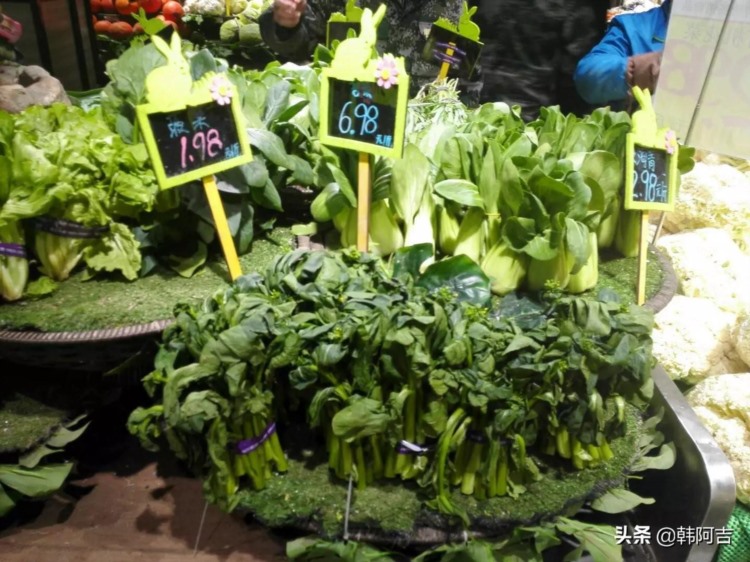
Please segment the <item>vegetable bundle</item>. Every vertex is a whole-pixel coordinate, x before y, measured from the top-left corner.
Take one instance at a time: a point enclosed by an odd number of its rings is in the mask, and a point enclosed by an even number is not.
[[[432,250],[427,245],[398,253],[394,276],[372,254],[296,251],[278,260],[264,275],[247,275],[197,308],[179,307],[176,324],[167,331],[154,371],[144,381],[156,405],[133,412],[128,426],[149,447],[164,432],[173,450],[203,476],[208,497],[231,509],[242,470],[236,443],[255,438],[266,423],[296,433],[303,424],[325,444],[329,467],[339,479],[354,478],[360,488],[380,478],[412,479],[432,492],[430,505],[443,513],[466,517],[450,500],[451,485],[479,498],[524,492],[524,484],[541,476],[530,453],[556,456],[576,470],[610,458],[609,441],[623,429],[624,402],[636,403],[650,399],[650,314],[640,308],[623,308],[611,293],[594,300],[566,296],[549,290],[541,304],[508,296],[494,312],[488,313],[489,281],[472,261],[462,255],[431,265],[419,276],[419,267]],[[259,462],[263,471],[284,469],[283,456],[274,441]],[[248,413],[260,418],[250,431],[243,431]],[[250,477],[248,483],[257,489],[263,482]]]
[[[517,109],[502,103],[487,104],[470,111],[459,103],[454,83],[437,83],[411,102],[409,114],[410,132],[403,159],[395,162],[377,158],[373,174],[373,202],[370,233],[374,251],[385,257],[403,246],[432,242],[440,256],[465,255],[481,265],[482,269],[493,280],[492,291],[501,295],[521,287],[539,291],[551,280],[570,293],[581,293],[594,287],[598,279],[598,248],[614,246],[627,257],[637,253],[639,227],[638,213],[622,211],[623,169],[626,136],[630,129],[629,115],[602,108],[583,118],[562,114],[557,107],[543,108],[539,119],[526,125]],[[321,223],[330,220],[341,233],[340,242],[345,247],[354,244],[356,199],[351,186],[355,173],[349,164],[340,166],[315,201],[312,209],[314,218]],[[692,150],[681,150],[680,170],[685,171],[690,168]]]
[[[66,279],[79,262],[84,261],[90,271],[117,271],[130,280],[137,277],[141,264],[139,245],[127,223],[146,217],[159,208],[170,208],[170,198],[160,194],[144,145],[128,146],[109,129],[98,110],[87,112],[78,108],[57,104],[48,108],[32,107],[17,115],[0,114],[0,243],[18,251],[2,256],[3,272],[0,293],[7,301],[21,298],[28,278],[28,264],[23,256],[32,247],[43,274],[57,281]]]

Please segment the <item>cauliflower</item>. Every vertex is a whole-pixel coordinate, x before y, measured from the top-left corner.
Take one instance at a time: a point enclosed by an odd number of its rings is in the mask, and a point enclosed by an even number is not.
[[[207,16],[223,16],[226,12],[226,4],[224,0],[185,0],[183,7],[186,14],[197,14]],[[247,0],[231,0],[230,10],[232,15],[240,14],[246,9],[248,4]]]
[[[747,369],[735,352],[730,333],[736,321],[736,315],[722,310],[710,300],[698,298],[690,298],[678,295],[674,297],[666,307],[655,316],[655,323],[652,335],[654,356],[672,379],[684,379],[689,382],[697,381],[711,375],[741,372]]]
[[[682,176],[680,188],[674,211],[666,214],[664,228],[671,233],[708,227],[716,227],[727,231],[744,252],[750,253],[750,176],[727,164],[708,164],[712,161],[707,158],[702,162],[698,162],[691,172]]]
[[[750,503],[750,372],[740,374],[726,374],[708,378],[698,384],[689,392],[687,399],[703,423],[716,440],[732,465],[737,485],[737,499],[744,503]]]
[[[687,296],[707,298],[713,301],[722,308],[735,313],[750,308],[750,292],[747,288],[750,277],[750,257],[741,251],[726,231],[714,228],[705,228],[698,230],[666,236],[658,241],[657,246],[665,250],[670,258],[679,282],[680,293]]]
[[[733,331],[733,341],[737,355],[746,365],[750,367],[750,311],[745,311],[739,315]]]

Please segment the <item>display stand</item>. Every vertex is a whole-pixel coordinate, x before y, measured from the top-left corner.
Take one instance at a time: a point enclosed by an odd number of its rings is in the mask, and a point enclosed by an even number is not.
[[[666,128],[657,128],[656,114],[653,109],[650,92],[635,86],[632,93],[641,107],[632,116],[632,132],[627,135],[626,144],[626,167],[624,209],[635,210],[641,213],[639,241],[637,292],[637,304],[642,305],[646,302],[646,277],[649,219],[649,211],[673,211],[676,186],[678,153],[679,149],[674,132]]]
[[[385,14],[385,6],[381,6],[375,14],[366,8],[361,16],[361,32],[359,36],[346,39],[340,43],[330,67],[323,70],[321,80],[320,109],[320,143],[358,152],[357,231],[357,250],[368,251],[372,175],[371,154],[399,158],[403,152],[406,116],[408,103],[409,77],[405,69],[403,58],[395,58],[388,54],[378,58],[375,48],[378,26]]]

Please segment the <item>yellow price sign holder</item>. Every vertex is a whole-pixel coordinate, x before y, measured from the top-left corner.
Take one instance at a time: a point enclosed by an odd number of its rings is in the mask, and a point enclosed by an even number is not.
[[[446,18],[438,18],[431,27],[422,54],[422,59],[428,62],[441,62],[438,76],[438,80],[445,80],[451,71],[463,78],[470,79],[474,69],[479,59],[483,45],[480,40],[480,27],[471,19],[477,11],[477,7],[469,8],[468,3],[464,1],[462,12],[456,25]]]
[[[196,180],[202,182],[232,281],[242,274],[236,249],[230,231],[215,179],[214,174],[252,161],[252,156],[236,89],[225,74],[210,72],[194,83],[190,74],[189,64],[182,54],[180,36],[173,32],[170,45],[156,35],[151,38],[155,46],[167,59],[167,64],[152,71],[146,78],[146,103],[136,106],[137,121],[161,189],[168,189]]]
[[[639,211],[641,215],[639,243],[637,290],[637,304],[641,305],[645,303],[645,288],[648,244],[649,212],[654,211],[668,212],[674,209],[678,172],[678,162],[679,146],[674,132],[667,128],[658,128],[656,115],[653,108],[650,92],[635,86],[632,92],[640,107],[632,116],[632,128],[626,139],[625,192],[624,209]]]
[[[379,155],[394,158],[401,158],[403,152],[409,89],[409,77],[406,71],[403,58],[389,55],[378,57],[375,48],[377,36],[377,27],[385,15],[385,6],[381,5],[374,15],[368,8],[362,12],[360,36],[346,39],[340,43],[330,67],[323,69],[321,79],[320,108],[320,143],[359,152],[357,209],[358,223],[357,250],[367,251],[369,244],[369,223],[371,200],[371,155]]]

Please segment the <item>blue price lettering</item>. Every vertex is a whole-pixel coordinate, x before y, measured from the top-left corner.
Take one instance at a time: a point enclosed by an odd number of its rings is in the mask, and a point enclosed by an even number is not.
[[[639,199],[640,194],[637,189],[639,179],[645,188],[643,193],[645,202],[666,202],[667,198],[667,189],[663,180],[660,184],[657,174],[648,170],[643,170],[640,174],[636,171],[633,172],[634,198]]]
[[[345,103],[339,115],[338,126],[340,133],[344,135],[356,135],[363,136],[376,134],[378,129],[379,108],[375,105],[370,105],[363,102],[357,103],[353,110],[354,119],[349,115],[350,109],[354,102],[349,101]],[[355,120],[359,120],[359,124],[355,123]]]

